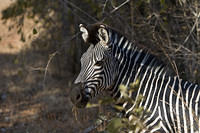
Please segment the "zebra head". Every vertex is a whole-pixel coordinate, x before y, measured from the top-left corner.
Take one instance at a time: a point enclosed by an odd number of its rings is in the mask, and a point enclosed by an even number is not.
[[[112,53],[109,37],[109,32],[105,25],[100,24],[92,25],[86,27],[81,24],[80,25],[80,30],[82,33],[82,37],[85,43],[89,44],[90,45],[87,51],[82,55],[81,60],[81,70],[76,80],[75,79],[75,84],[79,84],[78,83],[82,84],[82,85],[81,89],[76,90],[76,92],[72,97],[72,102],[78,107],[85,107],[87,103],[91,98],[95,97],[98,93],[103,91],[104,90],[108,90],[113,84],[116,76],[118,72],[117,63],[116,65],[117,62]]]

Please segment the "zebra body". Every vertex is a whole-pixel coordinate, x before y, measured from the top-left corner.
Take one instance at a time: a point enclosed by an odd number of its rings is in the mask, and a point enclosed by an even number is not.
[[[117,98],[122,96],[119,90],[119,85],[124,83],[125,87],[139,79],[139,86],[138,90],[130,95],[136,101],[140,94],[144,97],[139,105],[150,111],[149,115],[145,116],[145,124],[149,132],[184,133],[189,133],[200,132],[200,86],[184,81],[176,76],[169,76],[168,72],[163,63],[158,60],[152,55],[145,51],[137,48],[133,43],[129,41],[123,36],[114,30],[102,24],[98,24],[85,27],[80,24],[80,29],[82,33],[83,40],[91,45],[81,58],[81,71],[75,82],[76,83],[82,83],[84,87],[80,91],[76,97],[76,104],[85,106],[88,101],[102,91],[106,91],[111,94],[112,97]],[[132,117],[129,113],[135,108],[135,104],[129,105],[131,104],[124,103],[123,107],[126,107],[126,113],[131,121]]]

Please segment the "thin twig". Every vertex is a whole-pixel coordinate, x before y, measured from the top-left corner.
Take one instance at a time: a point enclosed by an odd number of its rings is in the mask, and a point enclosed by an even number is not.
[[[175,68],[172,60],[166,50],[164,49],[164,47],[160,45],[159,44],[158,42],[160,40],[163,45],[163,42],[160,36],[158,35],[158,39],[156,38],[156,36],[155,36],[155,28],[154,28],[153,37],[156,40],[156,43],[155,43],[157,46],[159,46],[160,49],[161,49],[165,56],[166,56],[169,62],[169,61],[174,71],[176,72],[176,68]],[[160,39],[158,40],[158,39]]]
[[[89,127],[85,129],[84,129],[83,133],[89,133],[95,130],[97,130],[97,128],[104,124],[105,124],[106,121],[106,123],[111,121],[111,119],[106,120],[108,119],[104,120],[106,119],[99,119],[102,120],[98,123],[94,124]]]
[[[107,16],[112,14],[118,10],[123,6],[129,2],[131,1],[129,0],[127,0],[121,4],[113,9]],[[101,20],[101,22],[105,22],[103,21],[107,18],[105,17]]]
[[[29,66],[29,69],[32,71],[45,71],[45,68],[41,67],[35,67]]]
[[[179,80],[180,78],[177,66],[175,61],[171,62],[173,63],[174,69],[176,74]]]
[[[45,71],[43,81],[43,88],[45,88],[45,85],[46,77],[49,65],[54,56],[58,54],[57,50],[56,52],[55,52],[51,54],[49,59],[45,68]]]
[[[107,5],[108,0],[106,0],[104,4],[103,3],[102,15],[103,16],[105,12],[105,9]]]
[[[78,32],[69,39],[65,41],[61,42],[61,44],[65,44],[71,41],[77,37],[81,32],[80,31]]]
[[[134,36],[134,32],[135,34],[134,29],[134,25],[133,27],[134,21],[134,7],[133,9],[134,4],[132,0],[130,3],[130,9],[131,23],[131,38],[135,37]],[[133,42],[133,39],[132,40]]]
[[[64,11],[65,14],[68,15],[68,10],[66,9],[70,9],[72,14],[75,16],[77,16],[77,18],[79,18],[82,22],[86,23],[86,20],[83,19],[82,16],[81,16],[76,13],[75,12],[67,3],[64,2],[66,1],[60,0],[61,4],[63,5]]]
[[[82,132],[85,133],[89,133],[97,128],[97,126],[95,125],[91,125],[91,126],[87,128]]]
[[[61,47],[53,53],[51,54],[50,55],[49,59],[45,68],[46,69],[42,69],[45,70],[43,81],[43,89],[45,87],[45,83],[48,69],[49,65],[51,62],[51,61],[55,55],[56,56],[60,51],[61,50],[62,50],[65,45],[64,45]],[[81,32],[79,32],[77,33],[70,38],[69,40],[61,42],[63,45],[63,43],[67,43],[71,41],[78,36]]]
[[[199,20],[200,15],[200,11],[199,14],[198,14],[195,22],[191,30],[190,31],[189,35],[187,36],[183,43],[184,45],[186,43],[193,32]]]
[[[129,2],[131,0],[126,0],[126,1],[122,3],[122,4],[115,8],[110,12],[110,14],[114,13],[116,11]]]
[[[93,21],[98,22],[98,20],[90,15],[85,11],[80,8],[68,0],[66,1],[67,0],[62,0],[66,3],[67,3],[81,12],[86,15],[93,20]]]
[[[200,58],[200,55],[199,54],[196,54],[186,47],[182,45],[176,43],[173,43],[175,46],[178,46],[186,51],[191,54],[190,55],[192,55],[198,59]],[[187,55],[187,54],[184,52],[184,55]],[[189,54],[188,55],[189,55]]]

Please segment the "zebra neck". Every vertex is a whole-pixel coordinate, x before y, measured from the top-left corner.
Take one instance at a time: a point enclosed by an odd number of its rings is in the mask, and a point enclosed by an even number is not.
[[[115,84],[112,89],[112,96],[115,97],[119,97],[120,95],[119,89],[119,85],[122,84],[128,87],[129,84],[136,81],[138,79],[142,77],[147,69],[152,68],[160,68],[161,71],[165,65],[163,64],[152,55],[148,53],[147,53],[141,49],[139,49],[135,46],[133,46],[132,42],[128,41],[125,37],[121,36],[120,39],[119,36],[115,35],[116,38],[118,38],[113,40],[112,48],[113,56],[117,59],[119,64],[118,71],[119,71]]]

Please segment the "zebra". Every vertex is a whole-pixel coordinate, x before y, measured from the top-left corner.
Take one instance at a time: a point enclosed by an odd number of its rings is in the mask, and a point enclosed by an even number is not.
[[[144,50],[137,47],[134,43],[130,41],[124,36],[117,31],[104,24],[98,24],[100,23],[86,26],[82,24],[79,25],[80,30],[84,43],[89,44],[89,48],[87,50],[82,56],[80,60],[81,62],[81,70],[74,83],[76,84],[80,83],[82,86],[72,97],[72,101],[77,107],[84,108],[89,101],[100,93],[103,92],[108,92],[112,98],[120,98],[121,94],[118,85],[123,84],[126,86],[135,81],[139,78],[140,80],[138,90],[133,92],[130,97],[134,99],[138,98],[140,94],[145,97],[140,103],[141,106],[150,111],[150,114],[145,119],[145,124],[147,127],[149,132],[184,133],[193,133],[200,132],[200,86],[181,79],[178,76],[170,75],[164,63],[158,60],[155,56]],[[125,114],[128,115],[130,111],[134,109],[135,105],[136,104],[128,105],[124,102],[123,107],[127,108]],[[128,118],[131,119],[131,114]]]

